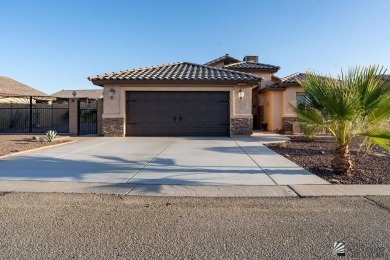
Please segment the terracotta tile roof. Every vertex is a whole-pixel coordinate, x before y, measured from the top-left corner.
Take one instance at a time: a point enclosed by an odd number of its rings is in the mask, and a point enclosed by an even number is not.
[[[0,76],[0,96],[7,97],[31,97],[29,96],[38,97],[42,97],[49,98],[50,100],[50,96],[40,91],[26,85],[10,78],[2,76]]]
[[[225,67],[223,68],[229,69],[233,69],[252,70],[260,70],[273,71],[277,71],[281,68],[278,66],[268,64],[258,63],[246,61],[240,61],[242,62],[238,62],[223,66]]]
[[[51,95],[54,97],[68,99],[73,98],[73,91],[76,91],[76,97],[78,98],[95,99],[99,99],[103,98],[103,89],[92,89],[88,90],[62,90]]]
[[[281,78],[281,81],[282,83],[291,84],[299,83],[299,81],[304,81],[306,78],[306,74],[304,73],[295,73],[293,74],[292,74],[283,78]]]
[[[191,82],[200,81],[212,83],[215,82],[231,82],[244,81],[252,84],[256,84],[262,80],[262,77],[256,76],[248,73],[244,73],[230,70],[217,68],[213,67],[186,62],[177,62],[179,63],[166,64],[157,66],[126,70],[117,72],[107,73],[89,77],[88,79],[96,85],[101,85],[108,81],[144,81],[149,82],[153,81],[157,82],[166,81]]]
[[[306,74],[304,73],[295,73],[288,76],[282,78],[277,82],[267,85],[267,87],[272,88],[278,88],[282,87],[287,84],[299,84],[299,81],[304,81],[306,78]]]
[[[242,60],[233,57],[228,54],[225,54],[225,55],[213,60],[206,63],[203,65],[210,65],[224,60],[228,60],[234,62],[239,62]]]
[[[259,90],[259,93],[262,93],[261,92],[274,89],[275,90],[283,90],[289,85],[294,85],[299,84],[299,81],[304,81],[306,78],[306,74],[304,73],[295,73],[280,79],[278,82],[271,83],[267,85],[263,88]]]

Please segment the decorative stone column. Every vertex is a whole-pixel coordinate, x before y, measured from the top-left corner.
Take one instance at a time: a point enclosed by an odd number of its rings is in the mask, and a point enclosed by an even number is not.
[[[102,132],[103,136],[110,137],[124,137],[125,135],[125,124],[124,119],[123,117],[117,118],[105,117],[103,114],[102,125]]]
[[[253,132],[253,117],[232,117],[230,121],[230,132],[232,136],[237,135],[251,135]]]

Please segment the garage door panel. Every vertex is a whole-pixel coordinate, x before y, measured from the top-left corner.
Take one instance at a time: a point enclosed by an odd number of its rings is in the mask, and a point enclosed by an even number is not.
[[[219,136],[229,136],[229,92],[142,92],[138,92],[127,92],[126,117],[126,135],[151,136],[202,136],[206,135]]]

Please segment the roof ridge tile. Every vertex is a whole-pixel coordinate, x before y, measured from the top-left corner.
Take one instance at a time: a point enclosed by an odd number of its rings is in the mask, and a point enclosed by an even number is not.
[[[248,73],[231,70],[224,68],[218,68],[206,65],[198,64],[190,62],[178,62],[174,63],[164,64],[149,67],[124,70],[117,72],[100,74],[87,78],[92,81],[97,80],[214,80],[234,80],[259,81],[263,79],[261,77]]]

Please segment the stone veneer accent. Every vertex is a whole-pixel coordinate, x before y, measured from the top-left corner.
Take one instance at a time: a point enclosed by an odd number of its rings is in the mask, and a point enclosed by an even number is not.
[[[102,132],[103,136],[112,137],[123,137],[124,135],[124,119],[122,118],[103,118],[102,123]]]
[[[230,126],[231,130],[231,135],[251,135],[253,132],[253,118],[249,118],[248,117],[244,118],[231,118],[231,122]]]
[[[293,133],[293,122],[296,122],[297,120],[297,118],[295,117],[282,117],[282,125],[284,133],[289,134]]]

